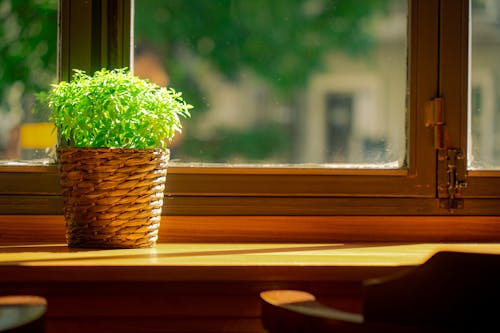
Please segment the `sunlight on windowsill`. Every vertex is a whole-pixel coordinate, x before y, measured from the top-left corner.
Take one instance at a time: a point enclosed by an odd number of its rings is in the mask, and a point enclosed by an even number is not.
[[[64,244],[42,244],[10,245],[0,246],[0,265],[47,266],[200,266],[324,266],[330,267],[341,266],[347,267],[378,266],[384,267],[414,265],[421,263],[437,251],[454,251],[500,253],[500,244],[486,244],[421,243],[409,244],[387,243],[324,243],[312,244],[258,243],[238,244],[216,243],[162,243],[153,248],[131,249],[79,249],[69,248]]]

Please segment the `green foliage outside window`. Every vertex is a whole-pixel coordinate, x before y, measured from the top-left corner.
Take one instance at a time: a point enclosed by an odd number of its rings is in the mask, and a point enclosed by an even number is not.
[[[181,80],[181,76],[188,77],[187,73],[180,73],[182,66],[177,64],[184,61],[182,54],[190,52],[209,61],[221,73],[231,79],[236,79],[241,69],[249,68],[260,76],[271,82],[274,88],[284,91],[291,87],[303,87],[312,71],[322,68],[325,54],[330,51],[344,51],[351,55],[359,55],[370,49],[372,37],[364,28],[363,23],[375,13],[387,9],[390,0],[367,0],[363,1],[341,0],[199,0],[195,1],[175,0],[164,1],[142,0],[136,6],[135,22],[137,39],[151,42],[160,48],[165,57],[165,63],[176,80]]]
[[[57,0],[0,0],[0,112],[9,112],[13,109],[30,108],[34,101],[33,93],[44,89],[55,80],[56,72],[57,46]],[[32,117],[31,112],[25,112],[24,117]],[[13,98],[20,95],[19,99]]]

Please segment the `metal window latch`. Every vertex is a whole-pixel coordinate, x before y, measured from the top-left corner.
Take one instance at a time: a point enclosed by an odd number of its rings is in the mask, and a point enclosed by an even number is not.
[[[438,196],[440,208],[448,209],[448,210],[453,211],[464,207],[464,202],[462,198],[462,192],[467,186],[467,177],[465,156],[460,149],[450,148],[452,149],[438,150]]]

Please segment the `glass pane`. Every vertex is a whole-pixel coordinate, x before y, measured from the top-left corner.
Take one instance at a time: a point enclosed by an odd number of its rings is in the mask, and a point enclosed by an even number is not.
[[[0,0],[0,141],[0,164],[5,164],[8,159],[10,164],[23,160],[28,160],[32,163],[48,163],[49,159],[53,154],[56,141],[56,135],[51,124],[47,122],[48,112],[36,102],[35,94],[47,89],[56,78],[57,40],[57,0]]]
[[[283,165],[351,167],[385,167],[396,168],[404,166],[406,153],[407,43],[407,2],[402,0],[338,1],[314,0],[191,0],[142,0],[135,3],[135,74],[182,91],[187,100],[195,106],[192,118],[184,122],[184,132],[172,144],[172,159],[183,162]]]
[[[472,0],[471,5],[471,65],[469,97],[469,136],[468,159],[469,169],[500,169],[500,46],[500,1],[494,0]]]

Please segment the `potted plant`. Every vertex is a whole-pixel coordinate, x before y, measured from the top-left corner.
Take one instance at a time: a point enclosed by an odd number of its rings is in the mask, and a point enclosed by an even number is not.
[[[59,145],[57,150],[66,224],[66,236],[69,247],[84,247],[133,248],[154,246],[158,237],[169,152],[167,145],[181,129],[181,118],[189,117],[191,106],[181,97],[181,93],[169,88],[160,87],[148,81],[134,76],[126,69],[102,70],[90,76],[78,69],[70,82],[63,81],[54,85],[44,98],[50,110],[50,119],[59,131]]]

